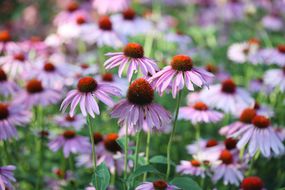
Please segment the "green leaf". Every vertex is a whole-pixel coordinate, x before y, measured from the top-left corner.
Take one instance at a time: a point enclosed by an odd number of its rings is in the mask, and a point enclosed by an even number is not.
[[[138,159],[138,165],[145,165],[146,163],[145,158],[141,156],[139,156]],[[128,155],[128,159],[134,161],[135,161],[135,156],[133,153],[132,155]]]
[[[176,186],[180,188],[182,188],[182,190],[202,190],[202,188],[193,180],[192,179],[192,178],[185,176],[181,177],[177,177],[173,179],[170,183],[171,184]]]
[[[110,182],[110,174],[108,169],[104,162],[97,166],[95,171],[93,175],[92,182],[93,185],[95,186],[96,190],[106,190]],[[96,179],[97,177],[97,181]]]
[[[149,161],[151,162],[149,163],[160,164],[167,164],[167,158],[161,155],[156,156],[152,157]],[[175,166],[175,164],[172,160],[171,163],[171,165]]]
[[[160,175],[162,175],[157,169],[150,165],[143,165],[145,166],[141,166],[136,169],[136,171],[132,172],[128,178],[128,180],[131,180],[129,181],[136,179],[134,178],[138,177],[143,174],[147,172],[148,173],[152,173]]]

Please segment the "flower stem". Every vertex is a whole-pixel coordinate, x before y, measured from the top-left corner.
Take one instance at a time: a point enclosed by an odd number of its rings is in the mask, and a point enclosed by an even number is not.
[[[172,142],[175,132],[177,121],[179,111],[180,101],[181,103],[182,90],[180,90],[178,96],[176,106],[175,115],[173,125],[172,132],[171,132],[167,148],[167,166],[166,179],[168,179],[170,174],[171,166],[171,158],[170,158]]]
[[[88,114],[87,119],[87,124],[89,129],[89,133],[92,146],[92,153],[93,169],[94,171],[92,172],[95,172],[97,164],[96,161],[96,156],[95,145],[93,135],[92,124],[90,116]],[[98,183],[97,178],[96,174],[95,176],[94,174],[95,178],[95,184],[97,184]]]
[[[125,144],[124,151],[125,149],[124,164],[124,179],[127,180],[128,174],[128,170],[127,172],[128,166],[128,146],[129,148],[128,143],[128,132],[129,134],[128,129],[128,125],[126,125],[126,129],[125,140]],[[130,189],[128,188],[128,184],[126,181],[125,188],[126,190]]]
[[[197,142],[200,138],[200,126],[198,124],[194,126],[196,134],[195,137],[196,135],[196,140]]]
[[[150,138],[151,134],[150,131],[148,131],[147,136],[146,152],[146,162],[147,166],[149,163],[149,159],[150,145]],[[144,175],[143,180],[144,182],[146,180],[147,176],[147,171]]]
[[[141,132],[138,132],[136,135],[136,144],[135,155],[134,170],[135,171],[138,165],[138,157],[140,145],[140,136]]]
[[[128,156],[128,126],[126,125],[125,137],[125,141],[124,154],[125,152],[124,159],[124,179],[127,179],[127,172]]]
[[[42,183],[43,169],[44,149],[44,141],[43,143],[44,137],[40,135],[38,144],[39,148],[39,155],[38,162],[39,160],[38,169],[38,177],[36,185],[36,188],[37,190],[41,188]],[[45,130],[45,126],[43,122],[43,111],[42,107],[38,106],[36,110],[37,116],[36,120],[37,124],[41,129],[43,131]]]

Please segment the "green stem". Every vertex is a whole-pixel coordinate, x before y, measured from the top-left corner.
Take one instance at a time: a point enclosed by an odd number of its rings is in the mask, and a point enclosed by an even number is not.
[[[258,158],[260,154],[260,151],[258,151],[258,153],[257,151],[251,160],[249,171],[249,176],[253,175],[253,166],[255,162]]]
[[[127,174],[128,158],[128,127],[126,124],[125,129],[125,136],[124,151],[124,177],[125,183],[124,188],[125,190],[129,190],[129,184],[127,180]]]
[[[134,170],[135,171],[138,165],[138,156],[139,158],[138,154],[139,156],[140,141],[140,136],[141,132],[138,132],[136,135],[136,144],[135,155]]]
[[[148,166],[149,162],[150,148],[150,139],[151,135],[150,131],[148,131],[147,136],[146,152],[146,163]],[[143,180],[144,182],[146,180],[147,176],[147,171],[144,175]]]
[[[43,143],[44,137],[40,135],[38,144],[39,148],[39,158],[38,173],[38,177],[36,185],[36,189],[39,190],[41,187],[42,183],[43,169],[44,151],[44,141]],[[40,106],[36,108],[36,114],[37,116],[36,121],[38,126],[40,127],[41,131],[43,131],[45,130],[45,126],[43,120],[43,110]]]
[[[172,131],[170,135],[170,136],[167,148],[167,166],[166,179],[168,179],[170,175],[171,165],[171,158],[170,158],[172,142],[175,132],[177,121],[179,110],[179,108],[181,100],[182,94],[182,90],[180,90],[178,96],[176,106],[174,121]]]
[[[127,179],[127,172],[128,156],[128,126],[126,125],[125,137],[125,141],[124,154],[125,152],[124,159],[124,179]]]
[[[195,134],[197,142],[200,138],[200,126],[197,124],[198,125],[194,126],[196,134]]]
[[[94,171],[92,172],[95,172],[97,164],[96,161],[96,156],[95,145],[93,135],[92,124],[90,116],[88,114],[87,119],[87,124],[89,129],[89,133],[92,146],[92,153],[93,169]],[[97,176],[95,175],[94,174],[95,178],[95,183],[97,187],[98,180],[97,182]]]

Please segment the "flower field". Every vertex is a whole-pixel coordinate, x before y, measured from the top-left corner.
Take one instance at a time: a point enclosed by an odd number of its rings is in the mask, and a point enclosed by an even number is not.
[[[285,190],[285,0],[37,0],[1,0],[0,5],[0,190],[276,190]]]

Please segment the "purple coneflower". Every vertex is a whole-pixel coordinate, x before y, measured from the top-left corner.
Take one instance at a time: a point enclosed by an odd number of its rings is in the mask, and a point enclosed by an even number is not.
[[[28,75],[27,77],[31,79],[32,78],[38,79],[38,80],[42,81],[42,82],[45,87],[57,89],[61,90],[62,88],[66,83],[66,79],[71,76],[72,72],[72,66],[67,64],[63,63],[58,64],[59,60],[57,62],[53,62],[53,61],[40,58],[35,62],[35,70],[31,70]]]
[[[113,102],[110,96],[111,95],[116,96],[120,96],[120,90],[117,88],[109,84],[99,83],[93,78],[91,77],[84,77],[79,80],[77,85],[77,89],[73,90],[70,91],[62,103],[60,109],[64,112],[69,105],[70,105],[70,109],[69,113],[71,117],[74,116],[75,110],[78,104],[82,113],[86,118],[87,114],[88,114],[94,118],[96,113],[98,116],[100,113],[99,107],[97,102],[96,102],[95,98],[97,98],[105,104],[109,106],[113,106]]]
[[[184,55],[177,55],[172,58],[171,66],[167,66],[162,70],[154,74],[149,80],[151,82],[157,80],[155,83],[155,89],[161,94],[165,91],[167,87],[171,84],[172,88],[172,93],[173,97],[176,97],[177,92],[183,89],[184,85],[186,85],[187,89],[194,92],[194,88],[193,83],[199,87],[208,86],[208,82],[214,75],[208,72],[203,69],[193,67],[192,59],[188,56]]]
[[[102,134],[98,132],[94,132],[92,136],[94,141],[94,145],[96,148],[96,158],[99,157],[105,153],[104,138]],[[88,168],[92,168],[93,166],[93,162],[92,158],[91,149],[88,153],[80,154],[76,159],[76,165],[79,166],[83,166]]]
[[[140,34],[144,34],[150,31],[152,27],[152,23],[149,21],[136,15],[136,13],[133,9],[129,8],[123,11],[122,14],[117,14],[112,16],[111,19],[114,24],[114,29],[119,33],[126,36],[135,36]]]
[[[250,81],[248,88],[249,92],[254,93],[265,93],[263,94],[268,95],[275,89],[265,84],[263,78],[256,78],[258,79],[254,79]]]
[[[216,76],[209,81],[212,84],[216,82],[216,81],[220,82],[229,78],[230,77],[229,73],[225,72],[227,71],[224,71],[222,67],[219,67],[211,63],[208,64],[204,66],[205,70],[213,74],[214,75]]]
[[[284,153],[284,146],[281,140],[272,126],[271,127],[270,121],[267,117],[259,115],[257,115],[252,119],[252,123],[248,125],[246,125],[238,131],[231,136],[235,137],[239,137],[240,139],[238,142],[237,147],[240,149],[244,148],[247,144],[248,151],[251,156],[255,156],[256,152],[260,150],[261,154],[266,157],[277,155]]]
[[[173,185],[168,184],[168,183],[163,180],[157,180],[153,182],[145,182],[140,185],[134,189],[137,190],[170,190],[181,189]]]
[[[262,49],[256,53],[257,54],[252,55],[251,62],[254,62],[268,64],[274,64],[278,65],[282,67],[285,66],[285,45],[283,44],[279,44],[277,47],[273,48],[266,48]]]
[[[145,79],[141,78],[134,81],[129,87],[127,95],[127,99],[122,100],[117,104],[116,104],[112,110],[111,115],[114,118],[119,118],[118,122],[120,126],[127,126],[133,128],[137,130],[141,130],[145,124],[149,128],[155,128],[159,129],[167,125],[171,120],[171,114],[167,111],[161,106],[157,104],[153,103],[154,95],[154,91],[149,83]]]
[[[224,184],[226,185],[230,184],[238,186],[242,180],[243,179],[243,175],[242,170],[241,172],[242,167],[238,162],[238,156],[233,155],[229,150],[222,150],[220,153],[219,159],[218,159],[217,163],[212,165],[211,169],[213,172],[212,180],[215,182],[216,182],[221,179],[222,179]]]
[[[179,163],[181,164],[177,166],[177,172],[185,175],[189,175],[198,176],[203,178],[205,177],[206,169],[201,162],[195,159],[189,161],[183,160]]]
[[[20,92],[19,96],[14,100],[17,102],[22,103],[27,106],[29,107],[41,105],[42,106],[46,106],[57,103],[61,98],[61,95],[59,91],[53,89],[47,88],[42,85],[42,81],[36,79],[32,79],[28,81],[26,85],[26,89]]]
[[[232,44],[228,49],[227,55],[229,59],[235,63],[242,64],[247,62],[248,60],[249,62],[249,58],[256,53],[258,49],[260,44],[259,40],[253,38],[253,39],[248,40],[247,42],[237,43]]]
[[[117,1],[109,0],[93,0],[93,2],[92,4],[95,9],[99,14],[104,15],[109,13],[113,13],[120,12],[128,8],[130,1],[128,0],[115,0]]]
[[[204,102],[210,106],[223,110],[225,113],[229,113],[234,114],[239,111],[252,105],[254,101],[253,100],[249,93],[245,90],[241,88],[237,87],[233,80],[229,79],[222,81],[222,84],[212,85],[209,90],[204,89],[201,93],[201,98]]]
[[[70,127],[74,127],[76,130],[80,130],[86,123],[86,120],[84,116],[80,114],[74,115],[72,118],[70,115],[66,114],[58,116],[57,115],[54,119],[57,125],[60,125],[58,126],[66,128]]]
[[[5,72],[12,78],[19,77],[19,75],[22,75],[25,71],[29,71],[31,67],[32,64],[28,56],[29,56],[27,51],[23,49],[20,45],[14,45],[13,47],[9,48],[7,48],[6,52],[3,57],[0,58],[0,65]]]
[[[245,108],[241,113],[239,117],[239,121],[237,121],[233,123],[223,127],[219,130],[219,132],[221,135],[230,136],[240,130],[246,126],[251,124],[252,120],[256,115],[256,110],[252,108]]]
[[[8,80],[8,78],[4,70],[0,68],[0,94],[4,96],[4,97],[8,97],[10,95],[15,95],[13,94],[21,89],[19,87],[15,82]]]
[[[105,55],[112,57],[105,61],[104,65],[107,70],[112,68],[119,67],[119,71],[118,72],[120,78],[123,72],[123,71],[127,64],[128,64],[127,75],[129,81],[131,81],[133,73],[137,71],[140,68],[143,75],[146,76],[155,74],[159,69],[155,61],[151,59],[144,56],[144,52],[143,48],[140,44],[136,43],[129,43],[124,47],[123,52],[109,53]]]
[[[271,69],[267,71],[266,72],[264,75],[264,83],[269,86],[273,88],[279,88],[281,92],[285,92],[285,66],[281,69]],[[285,59],[285,56],[284,57]]]
[[[89,42],[96,42],[96,44],[100,47],[105,46],[109,46],[115,48],[117,48],[122,47],[125,41],[125,39],[121,36],[117,34],[118,33],[113,30],[113,25],[109,17],[107,16],[103,16],[99,18],[98,23],[98,27],[93,32],[88,35],[89,37]]]
[[[194,104],[195,105],[185,107],[181,107],[179,111],[179,118],[189,120],[193,123],[191,124],[204,123],[215,123],[219,121],[223,118],[224,114],[214,110],[210,110],[207,105],[204,102],[200,101],[199,101]]]
[[[66,158],[72,153],[74,154],[79,153],[85,153],[89,151],[91,146],[87,137],[77,135],[75,131],[71,130],[66,130],[65,132],[54,139],[50,141],[48,145],[50,149],[54,152],[58,151],[61,147],[63,149],[63,153]]]
[[[120,77],[114,74],[106,72],[107,73],[105,73],[100,76],[96,77],[96,79],[98,78],[97,82],[98,81],[104,83],[111,84],[117,87],[121,90],[122,95],[124,95],[125,96],[127,92],[129,85],[129,84],[128,80],[124,78],[120,78]]]
[[[219,155],[219,151],[221,151],[224,147],[224,145],[216,140],[217,139],[210,139],[206,140],[202,139],[200,139],[189,145],[188,144],[186,148],[188,153],[191,155],[195,155],[197,156],[197,160],[215,160],[217,159]]]
[[[264,28],[272,31],[281,31],[284,26],[283,20],[281,15],[279,15],[275,13],[270,13],[272,14],[269,14],[263,17],[261,21]]]
[[[76,76],[74,77],[78,78],[86,76],[93,75],[97,74],[99,70],[98,65],[94,64],[90,65],[86,63],[82,63],[80,64],[79,64],[77,69],[75,73]]]
[[[274,116],[274,112],[272,108],[269,106],[265,104],[259,104],[259,102],[255,101],[254,105],[250,106],[253,107],[255,109],[258,115],[262,115],[266,116],[270,118]]]
[[[53,24],[57,26],[59,26],[63,24],[70,23],[68,22],[74,21],[75,17],[80,14],[87,14],[86,11],[85,11],[81,9],[79,4],[75,1],[71,1],[66,5],[65,10],[63,10],[56,15],[53,21]]]
[[[18,104],[13,102],[9,104],[10,103],[4,103],[0,102],[0,140],[5,140],[10,138],[17,137],[17,131],[15,127],[18,126],[22,126],[30,122],[32,115],[22,104]]]
[[[12,183],[10,182],[16,182],[16,180],[13,174],[13,173],[16,168],[16,167],[12,165],[7,165],[9,166],[4,166],[0,167],[0,190],[13,189],[14,189]]]
[[[124,155],[122,154],[122,150],[120,146],[117,142],[119,136],[115,133],[111,133],[107,135],[106,135],[103,142],[105,151],[103,152],[102,153],[98,159],[98,165],[104,162],[109,169],[112,174],[115,174],[116,171],[119,175],[120,174],[124,171]],[[128,169],[128,164],[127,167],[126,169]]]

